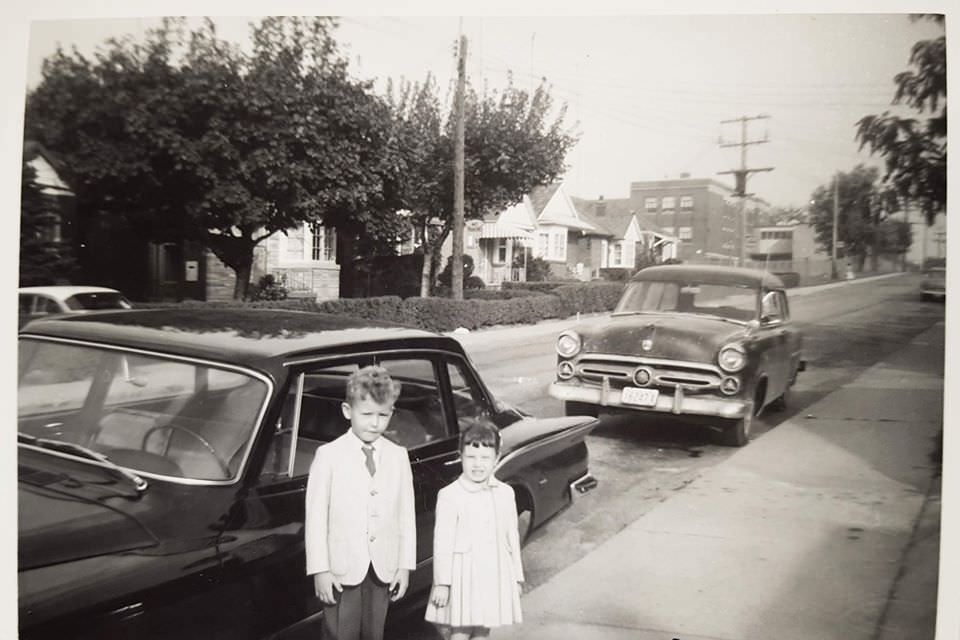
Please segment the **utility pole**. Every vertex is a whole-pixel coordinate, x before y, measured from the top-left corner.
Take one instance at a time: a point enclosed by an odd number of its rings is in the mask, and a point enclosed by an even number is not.
[[[835,177],[833,205],[832,235],[831,250],[831,275],[832,279],[838,279],[837,261],[838,225],[839,201],[839,187],[840,173],[838,171]]]
[[[464,148],[465,144],[464,117],[465,70],[467,48],[467,37],[461,33],[458,51],[458,76],[455,103],[454,178],[454,206],[452,232],[451,281],[451,295],[454,300],[463,300],[463,253],[464,215]]]
[[[747,140],[747,123],[752,120],[769,119],[769,115],[759,115],[755,116],[743,116],[734,119],[721,121],[720,125],[730,123],[741,122],[741,141],[728,143],[723,141],[722,136],[718,142],[720,147],[728,147],[737,146],[741,148],[741,161],[739,169],[718,172],[718,174],[731,174],[735,176],[735,185],[734,196],[739,198],[739,265],[744,266],[746,258],[746,209],[745,204],[748,197],[755,194],[746,192],[747,179],[750,173],[772,171],[775,167],[747,168],[747,146],[754,144],[763,144],[769,141],[766,133],[763,139],[753,140]]]

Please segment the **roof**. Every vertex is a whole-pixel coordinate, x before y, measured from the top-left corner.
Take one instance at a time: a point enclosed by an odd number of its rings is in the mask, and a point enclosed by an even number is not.
[[[425,340],[433,345],[455,343],[452,339],[422,330],[341,315],[273,309],[199,308],[182,307],[174,309],[153,309],[95,312],[34,321],[21,330],[21,334],[45,335],[96,342],[249,366],[270,371],[280,366],[279,360],[316,351],[364,343],[387,342],[394,346],[398,340]]]
[[[677,282],[689,282],[701,284],[728,284],[777,289],[783,289],[784,285],[780,278],[770,273],[760,270],[734,267],[703,265],[662,265],[643,268],[633,276],[632,281],[663,280]]]
[[[528,194],[533,211],[534,217],[538,217],[543,211],[546,206],[560,187],[562,183],[556,182],[549,185],[537,186]]]
[[[649,231],[662,236],[669,236],[660,226],[644,219],[633,207],[630,198],[620,199],[586,200],[580,198],[570,197],[582,218],[600,230],[618,238],[624,238],[632,219],[635,219],[639,229],[643,231]],[[597,213],[602,210],[602,214]]]
[[[56,285],[58,286],[42,286],[22,287],[18,289],[18,293],[46,295],[59,300],[64,300],[74,295],[88,293],[121,293],[114,289],[102,287],[92,286]]]

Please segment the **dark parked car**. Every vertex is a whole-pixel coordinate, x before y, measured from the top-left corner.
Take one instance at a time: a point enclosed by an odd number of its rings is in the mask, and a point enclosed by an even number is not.
[[[946,269],[941,267],[927,269],[921,284],[921,296],[923,300],[936,300],[945,301],[946,293]]]
[[[412,576],[408,605],[422,601],[431,580],[433,514],[438,490],[461,473],[457,448],[459,425],[486,415],[501,428],[505,450],[495,474],[516,489],[522,529],[538,526],[596,483],[588,471],[585,438],[596,420],[566,417],[538,420],[495,401],[456,340],[419,330],[385,326],[331,315],[267,310],[133,310],[35,320],[19,336],[19,621],[21,638],[281,638],[317,623],[320,606],[305,571],[303,529],[305,484],[315,448],[348,429],[340,409],[347,375],[358,367],[375,362],[385,366],[403,386],[387,436],[409,449],[416,490],[419,564]]]
[[[550,394],[564,401],[567,415],[585,414],[597,415],[599,411],[629,411],[703,417],[720,432],[723,444],[743,447],[749,440],[753,419],[771,403],[785,405],[791,385],[805,365],[801,357],[802,337],[790,320],[789,306],[782,280],[766,272],[736,268],[683,265],[649,267],[638,272],[627,285],[617,308],[605,322],[589,326],[581,325],[560,334],[556,347],[558,354],[557,381],[550,386]]]

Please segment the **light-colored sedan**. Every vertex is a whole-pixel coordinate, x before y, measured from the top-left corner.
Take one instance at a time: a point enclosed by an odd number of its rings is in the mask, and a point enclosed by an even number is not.
[[[130,309],[134,306],[117,290],[103,287],[62,285],[51,286],[23,287],[18,289],[19,305],[19,313],[21,324],[32,319],[53,314],[72,313],[81,313],[98,310],[123,309]]]

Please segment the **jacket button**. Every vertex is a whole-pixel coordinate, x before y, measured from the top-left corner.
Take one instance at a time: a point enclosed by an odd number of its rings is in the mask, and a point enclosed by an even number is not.
[[[375,541],[375,536],[371,535],[369,538],[370,543]]]
[[[377,491],[376,489],[371,489],[370,491],[370,495],[372,496],[376,496],[378,492]]]

